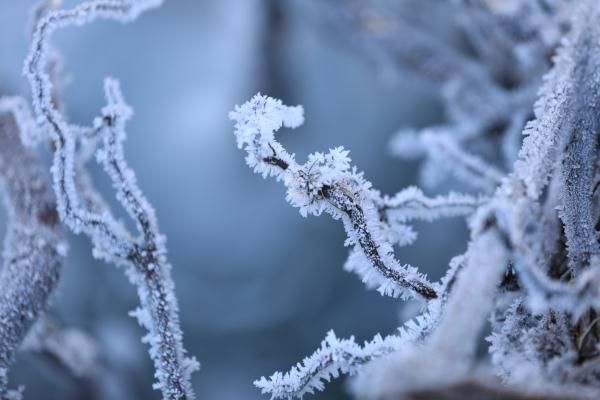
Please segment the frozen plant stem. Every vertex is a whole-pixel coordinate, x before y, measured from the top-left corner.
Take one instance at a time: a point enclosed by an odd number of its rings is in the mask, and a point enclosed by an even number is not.
[[[384,237],[384,228],[378,212],[378,206],[382,200],[380,196],[355,168],[350,168],[349,152],[340,147],[331,150],[327,153],[312,153],[305,164],[296,163],[294,155],[288,153],[274,138],[274,133],[283,125],[294,129],[303,122],[302,107],[289,107],[272,98],[258,94],[248,102],[231,113],[230,118],[236,122],[235,132],[239,149],[243,147],[248,153],[246,160],[249,166],[264,176],[274,176],[287,186],[287,199],[293,206],[298,207],[303,216],[310,214],[319,215],[325,211],[335,219],[342,219],[348,237],[347,244],[354,246],[364,258],[364,263],[370,264],[373,273],[363,275],[363,281],[376,285],[381,293],[395,296],[414,297],[430,300],[438,296],[436,287],[413,267],[409,265],[402,265],[394,258],[392,246]]]
[[[14,360],[15,354],[32,325],[45,310],[50,296],[55,288],[66,251],[51,185],[43,164],[33,152],[21,143],[19,129],[16,121],[22,99],[2,98],[0,102],[0,174],[4,191],[4,200],[8,215],[7,234],[4,242],[3,265],[0,271],[0,398],[4,399],[17,394],[7,389],[7,373]]]
[[[33,95],[33,109],[35,116],[49,135],[54,145],[52,173],[60,217],[73,232],[88,234],[94,246],[94,255],[117,265],[124,265],[131,282],[136,285],[142,307],[131,314],[149,331],[143,340],[150,345],[150,356],[154,362],[156,382],[154,387],[162,392],[163,399],[175,400],[192,399],[193,393],[190,383],[190,375],[197,367],[197,361],[185,357],[178,315],[178,309],[163,237],[159,231],[154,211],[138,187],[134,174],[125,161],[122,144],[125,138],[125,123],[133,113],[124,101],[117,81],[108,78],[105,82],[105,93],[107,104],[91,129],[77,129],[69,124],[52,101],[52,82],[46,71],[50,36],[56,29],[86,24],[100,18],[127,22],[136,18],[141,12],[160,5],[161,0],[92,0],[83,3],[69,10],[52,11],[40,20],[36,28],[24,71],[30,83]],[[93,132],[103,143],[103,148],[97,151],[97,158],[110,178],[117,193],[117,198],[136,224],[140,235],[136,237],[128,232],[117,222],[108,209],[88,209],[82,199],[87,194],[78,192],[81,187],[77,178],[76,146],[82,132]]]

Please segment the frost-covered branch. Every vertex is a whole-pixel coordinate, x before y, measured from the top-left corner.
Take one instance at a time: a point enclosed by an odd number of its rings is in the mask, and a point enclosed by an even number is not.
[[[469,361],[474,356],[477,343],[477,338],[493,305],[493,294],[507,265],[508,253],[502,242],[501,235],[492,228],[478,234],[473,240],[465,256],[465,266],[458,279],[452,294],[445,306],[444,313],[428,343],[430,350],[433,354],[439,354],[463,365],[469,365]]]
[[[159,231],[154,212],[137,185],[134,173],[126,164],[122,145],[125,135],[124,125],[131,115],[131,109],[125,104],[116,80],[107,79],[105,83],[107,106],[102,109],[102,117],[95,121],[93,129],[81,129],[70,125],[52,101],[53,84],[46,70],[50,35],[59,28],[82,25],[101,18],[127,22],[136,18],[141,12],[160,5],[160,0],[133,1],[125,0],[91,0],[70,9],[50,12],[38,22],[24,70],[32,89],[34,114],[54,143],[54,157],[52,171],[59,215],[68,227],[76,233],[84,233],[90,237],[94,246],[94,255],[116,264],[125,265],[128,276],[137,289],[142,307],[131,314],[150,332],[143,338],[150,346],[150,353],[155,365],[156,389],[161,390],[164,399],[192,399],[193,394],[190,384],[190,375],[197,367],[195,360],[185,358],[179,321],[177,304],[163,237]],[[90,183],[86,174],[78,178],[76,168],[81,162],[76,154],[78,141],[82,132],[94,132],[103,142],[103,148],[97,151],[97,157],[112,181],[119,201],[137,224],[140,235],[136,237],[125,230],[92,190],[86,190]]]
[[[398,336],[389,336],[383,339],[379,334],[371,341],[366,343],[361,347],[355,342],[353,336],[349,339],[338,339],[332,330],[330,331],[318,350],[284,374],[277,372],[268,379],[263,377],[253,383],[264,392],[271,394],[273,399],[279,398],[283,399],[296,398],[301,398],[308,393],[312,394],[316,390],[321,391],[325,388],[323,381],[329,381],[333,378],[337,378],[340,374],[355,374],[358,368],[374,359],[390,353],[397,349],[401,340]]]
[[[586,1],[579,5],[575,15],[578,22],[564,42],[556,58],[554,69],[546,76],[544,85],[540,90],[540,98],[536,104],[536,119],[529,123],[525,131],[527,135],[515,166],[515,174],[523,183],[529,197],[537,200],[553,174],[560,170],[562,186],[560,213],[564,228],[571,268],[576,271],[589,264],[592,256],[598,255],[598,233],[595,229],[593,194],[598,145],[598,87],[600,80],[600,47],[598,43],[600,31],[591,28],[593,17],[600,12]]]
[[[427,26],[421,27],[419,23],[412,21],[404,15],[407,10],[398,10],[396,4],[381,2],[368,2],[352,0],[323,2],[331,7],[332,19],[337,23],[345,26],[354,38],[358,38],[371,48],[386,54],[391,61],[395,63],[401,68],[422,77],[426,80],[435,84],[439,88],[451,82],[460,82],[474,91],[490,99],[501,95],[492,82],[486,70],[482,68],[480,64],[460,53],[431,34]],[[405,8],[411,9],[416,6],[409,6]]]
[[[303,122],[302,107],[285,107],[280,101],[258,94],[253,99],[241,106],[237,106],[235,111],[230,114],[231,119],[235,121],[235,133],[239,149],[244,148],[248,153],[246,160],[249,166],[256,172],[265,176],[273,176],[283,181],[287,188],[287,200],[294,206],[299,208],[302,215],[328,213],[335,219],[342,219],[348,237],[347,244],[359,249],[364,263],[368,263],[375,272],[368,280],[377,285],[380,293],[396,296],[415,296],[426,299],[437,298],[436,288],[411,265],[402,265],[394,258],[392,246],[383,237],[383,229],[377,210],[379,195],[355,168],[350,168],[349,152],[340,147],[333,149],[328,153],[312,153],[304,164],[297,164],[294,155],[288,153],[274,138],[274,134],[282,125],[293,128],[298,126]]]
[[[394,153],[405,158],[411,158],[421,154],[426,154],[428,165],[422,169],[423,183],[428,186],[435,186],[449,174],[453,175],[460,181],[469,186],[490,194],[500,183],[504,175],[502,172],[479,157],[462,149],[456,139],[447,132],[453,130],[448,128],[428,129],[420,133],[405,132],[400,134],[392,143]]]
[[[21,99],[3,98],[0,102],[0,175],[2,179],[5,204],[8,210],[7,235],[4,242],[3,259],[4,263],[0,272],[0,397],[5,398],[9,395],[7,391],[7,373],[14,360],[15,354],[29,330],[36,320],[45,310],[50,296],[55,288],[66,251],[66,245],[62,237],[62,233],[49,178],[45,173],[43,164],[32,151],[24,147],[20,140],[19,124],[25,118],[25,129],[35,130],[27,115]]]
[[[365,366],[374,361],[408,349],[423,342],[427,337],[442,315],[443,306],[455,285],[457,275],[462,269],[462,258],[458,257],[450,263],[450,267],[446,275],[441,282],[440,296],[428,303],[426,311],[407,322],[399,328],[397,333],[383,337],[378,334],[371,341],[365,342],[362,347],[356,343],[353,337],[349,339],[338,339],[332,331],[328,333],[320,348],[286,373],[277,372],[268,378],[263,377],[253,383],[265,393],[271,394],[272,398],[288,399],[293,398],[302,398],[305,394],[324,390],[324,381],[328,382],[341,374],[354,375],[360,372]]]
[[[418,220],[433,221],[440,218],[444,218],[460,216],[465,216],[471,214],[480,206],[486,203],[489,199],[482,197],[478,197],[457,193],[451,193],[445,196],[437,196],[433,198],[428,197],[418,188],[411,186],[390,197],[385,196],[381,208],[387,215],[388,219],[393,219],[399,222],[406,222],[414,220]]]

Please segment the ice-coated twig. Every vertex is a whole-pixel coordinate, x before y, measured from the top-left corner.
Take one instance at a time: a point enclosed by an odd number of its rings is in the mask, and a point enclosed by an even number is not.
[[[48,315],[38,319],[27,335],[19,351],[33,354],[47,362],[51,363],[52,368],[59,369],[66,375],[77,380],[89,395],[93,397],[116,399],[128,399],[132,397],[131,387],[126,375],[125,370],[130,367],[118,364],[121,349],[117,347],[112,348],[112,343],[97,339],[82,329],[66,325],[60,320]]]
[[[393,219],[399,222],[406,222],[414,220],[419,220],[432,221],[441,218],[464,216],[471,214],[480,206],[486,203],[489,199],[485,197],[478,197],[457,193],[450,193],[447,195],[430,198],[424,195],[422,191],[416,187],[411,186],[390,197],[385,196],[381,208],[386,214],[388,219]]]
[[[161,391],[164,399],[190,399],[194,397],[190,382],[190,375],[197,367],[196,360],[186,358],[182,343],[182,334],[179,326],[178,309],[163,237],[159,232],[154,212],[138,187],[133,172],[125,162],[122,145],[125,135],[124,124],[131,115],[131,110],[124,102],[116,81],[108,78],[105,83],[105,93],[108,104],[102,111],[102,117],[95,122],[94,130],[103,140],[104,147],[97,153],[98,161],[102,163],[117,192],[117,198],[137,224],[141,236],[135,237],[128,233],[102,205],[87,193],[81,194],[78,190],[87,184],[87,176],[82,180],[76,177],[77,158],[76,154],[77,136],[82,131],[70,125],[52,102],[52,82],[46,71],[50,34],[59,28],[82,25],[100,18],[127,22],[136,18],[141,12],[160,5],[161,0],[90,0],[70,9],[50,12],[39,21],[24,70],[32,88],[34,113],[37,119],[48,133],[54,144],[54,157],[52,171],[60,218],[76,233],[83,232],[91,238],[96,256],[113,263],[126,266],[126,271],[132,283],[137,285],[141,308],[131,314],[150,332],[142,339],[150,345],[150,355],[154,362],[157,383],[153,386]],[[96,205],[100,210],[87,208],[88,203]]]
[[[480,206],[486,203],[488,199],[484,197],[477,197],[456,193],[451,193],[445,196],[427,197],[420,189],[411,186],[399,192],[392,197],[384,196],[378,199],[377,207],[383,234],[385,238],[391,245],[406,246],[414,243],[417,238],[417,234],[410,225],[404,223],[416,220],[433,221],[440,218],[445,218],[470,215]],[[380,280],[361,250],[355,247],[350,252],[344,266],[345,271],[356,273],[369,288],[385,292],[386,284],[382,285]]]
[[[536,198],[541,194],[541,190],[547,183],[559,155],[558,146],[560,146],[564,124],[569,120],[569,115],[576,97],[573,75],[579,61],[585,61],[581,58],[589,56],[580,50],[587,33],[583,27],[586,25],[581,23],[576,25],[570,35],[565,38],[555,57],[554,66],[544,78],[544,84],[539,91],[539,97],[534,106],[534,110],[536,118],[528,123],[524,131],[525,137],[519,157],[515,165],[515,171],[518,177],[524,181],[529,196]],[[577,5],[577,13],[582,13],[581,6]]]
[[[479,157],[464,150],[456,139],[448,132],[466,131],[467,128],[462,129],[454,127],[441,127],[437,129],[428,128],[419,133],[413,132],[400,132],[391,144],[394,153],[404,158],[411,158],[425,155],[429,164],[423,169],[422,173],[424,184],[434,186],[447,175],[454,175],[455,178],[469,186],[490,194],[500,183],[504,175],[502,172]]]
[[[437,187],[449,177],[453,177],[458,181],[473,189],[491,194],[500,183],[504,173],[499,169],[476,154],[466,150],[466,146],[473,143],[483,128],[479,123],[470,123],[462,125],[448,124],[429,127],[419,131],[412,129],[401,129],[390,142],[390,150],[394,155],[407,160],[425,159],[420,174],[420,180],[425,187]],[[520,135],[520,126],[511,126],[512,132],[517,128]],[[513,163],[518,151],[518,147],[512,156]],[[502,144],[509,147],[508,140]],[[512,140],[509,145],[513,145]]]
[[[249,166],[256,172],[265,176],[273,176],[283,181],[287,188],[287,199],[293,206],[298,207],[303,216],[310,214],[319,215],[325,211],[335,219],[342,219],[348,236],[346,243],[359,248],[361,254],[374,271],[372,278],[382,293],[397,296],[415,296],[426,299],[437,298],[436,288],[412,266],[399,264],[394,257],[392,246],[383,236],[384,230],[377,212],[377,206],[379,195],[355,168],[350,168],[349,152],[340,147],[333,149],[328,153],[312,153],[304,164],[297,164],[294,155],[288,153],[274,138],[275,131],[284,126],[292,128],[299,126],[303,122],[302,107],[286,107],[278,100],[258,94],[230,114],[230,118],[236,122],[235,131],[238,147],[245,149],[248,154],[246,160]]]
[[[431,336],[427,345],[431,354],[439,354],[464,368],[469,366],[469,361],[474,356],[477,344],[477,338],[493,305],[493,295],[507,266],[509,252],[502,242],[501,235],[491,227],[485,231],[478,233],[470,245],[465,257],[465,265],[445,306],[444,313]]]
[[[505,266],[508,253],[505,247],[497,245],[501,237],[491,223],[485,230],[477,233],[463,256],[453,260],[449,274],[443,281],[445,297],[439,304],[435,313],[425,314],[427,322],[421,344],[417,347],[414,342],[386,358],[374,360],[353,383],[353,390],[357,397],[380,398],[406,398],[399,395],[419,388],[441,386],[453,381],[468,377],[477,345],[477,339],[489,313],[493,306],[493,296]],[[488,216],[491,207],[477,212]]]
[[[573,320],[577,320],[591,308],[595,309],[600,308],[600,259],[594,258],[591,267],[584,271],[572,282],[568,283],[552,280],[540,270],[534,262],[531,255],[521,253],[518,261],[513,264],[519,281],[527,293],[527,305],[533,312],[542,313],[551,309],[571,313]]]
[[[41,314],[45,311],[49,298],[55,288],[66,251],[49,177],[46,176],[44,165],[32,151],[24,147],[20,140],[18,123],[22,117],[21,99],[0,99],[0,175],[3,183],[4,201],[8,211],[7,235],[4,242],[3,261],[4,265],[0,271],[0,397],[7,398],[7,372],[13,361],[15,354],[30,328]],[[34,129],[28,121],[25,125],[26,129]],[[12,396],[19,396],[13,391]]]
[[[262,377],[253,383],[265,393],[271,394],[272,398],[290,399],[295,398],[301,398],[306,394],[324,390],[324,381],[329,382],[332,378],[336,378],[341,374],[354,375],[370,362],[402,351],[413,345],[421,343],[425,340],[442,315],[443,307],[455,285],[457,276],[462,269],[462,257],[456,257],[450,264],[449,270],[441,281],[440,296],[429,302],[426,310],[415,318],[409,320],[398,329],[398,333],[383,337],[378,334],[371,341],[365,342],[363,346],[358,345],[353,338],[347,339],[338,339],[331,330],[317,350],[311,355],[285,373],[277,372],[268,378]]]
[[[481,190],[488,192],[492,192],[500,183],[504,175],[503,173],[477,156],[470,154],[463,150],[453,138],[446,134],[436,134],[425,132],[421,138],[424,147],[431,158],[442,161],[458,179]]]
[[[34,120],[29,103],[24,98],[17,96],[11,97],[0,97],[0,113],[7,113],[11,114],[15,121],[19,131],[20,139],[26,146],[32,146],[38,143],[42,136],[42,131]]]
[[[588,149],[597,138],[596,93],[591,89],[597,84],[599,67],[597,47],[598,31],[595,23],[600,11],[594,1],[584,1],[577,4],[572,20],[573,26],[571,33],[564,39],[552,70],[547,76],[536,106],[536,119],[529,124],[526,131],[529,135],[524,142],[512,176],[505,180],[498,194],[506,197],[499,213],[504,223],[503,229],[514,257],[514,265],[519,281],[527,295],[524,301],[536,316],[520,307],[510,308],[505,312],[498,329],[492,336],[493,361],[506,371],[507,375],[519,377],[523,371],[517,365],[529,365],[529,373],[548,379],[557,379],[574,382],[586,382],[598,369],[591,368],[586,376],[574,377],[565,372],[573,369],[573,364],[581,362],[572,359],[580,351],[571,340],[577,336],[572,321],[581,317],[598,304],[597,282],[598,276],[598,258],[592,253],[587,253],[584,273],[573,267],[570,272],[576,277],[570,285],[550,280],[538,266],[539,258],[534,251],[543,237],[536,228],[536,216],[540,211],[539,203],[551,177],[553,185],[546,192],[546,201],[552,201],[557,188],[564,191],[571,183],[577,192],[559,199],[563,207],[572,207],[566,215],[561,211],[566,240],[569,246],[568,260],[571,267],[576,254],[586,254],[583,246],[571,251],[571,247],[581,245],[575,240],[569,241],[567,235],[568,224],[578,225],[589,224],[587,229],[594,230],[594,222],[572,215],[576,210],[588,207],[592,197],[586,165],[597,158]],[[528,325],[527,334],[522,338],[514,333]],[[564,171],[565,164],[576,169]],[[594,325],[579,321],[590,329]],[[573,140],[582,142],[572,147]],[[566,202],[568,198],[574,199],[573,204]],[[592,348],[597,348],[592,340]]]
[[[401,340],[398,336],[389,336],[382,338],[379,334],[371,341],[366,343],[361,347],[355,342],[353,336],[349,339],[338,339],[331,330],[322,342],[319,349],[285,374],[278,372],[274,373],[269,379],[263,377],[253,383],[264,393],[269,393],[273,399],[281,398],[282,399],[301,398],[306,394],[324,390],[324,381],[329,381],[333,378],[337,378],[341,374],[354,374],[360,367],[374,359],[390,353],[397,349]]]

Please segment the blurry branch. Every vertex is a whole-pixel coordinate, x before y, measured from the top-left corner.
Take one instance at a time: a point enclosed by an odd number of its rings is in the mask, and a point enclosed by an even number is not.
[[[415,220],[433,221],[440,218],[445,218],[459,216],[467,216],[472,213],[480,206],[486,203],[488,199],[484,197],[475,197],[468,195],[452,193],[446,196],[437,196],[433,198],[427,197],[420,189],[411,186],[390,197],[384,195],[383,204],[380,208],[380,212],[385,212],[388,219],[393,219],[400,222],[405,222]]]
[[[419,133],[405,131],[397,135],[390,145],[394,154],[406,159],[417,158],[425,154],[429,164],[421,170],[422,183],[429,187],[435,187],[449,175],[453,175],[457,180],[477,190],[487,193],[493,192],[501,182],[504,173],[478,156],[464,150],[460,145],[454,127],[442,126],[425,129]]]
[[[97,340],[82,330],[66,326],[51,316],[45,315],[33,325],[22,344],[19,352],[29,352],[43,359],[51,364],[54,369],[62,371],[78,386],[80,395],[86,398],[120,400],[131,399],[135,392],[128,380],[126,370],[130,367],[118,362],[123,355],[119,353],[120,349],[114,347],[114,343],[104,343]]]
[[[505,387],[498,384],[486,383],[479,380],[466,380],[463,381],[437,387],[427,388],[417,390],[410,392],[405,395],[390,398],[390,400],[592,400],[591,396],[582,396],[572,391],[567,391],[564,395],[540,391],[533,391],[529,393],[523,391]]]
[[[393,68],[416,75],[439,92],[447,119],[444,130],[452,135],[458,146],[468,152],[473,149],[484,154],[490,163],[498,163],[507,173],[516,159],[521,140],[520,132],[531,113],[531,105],[535,98],[542,74],[548,69],[551,57],[569,24],[569,14],[573,10],[569,0],[515,1],[498,2],[457,0],[444,4],[434,1],[397,2],[385,0],[358,1],[354,0],[328,0],[317,5],[328,12],[329,20],[342,31],[344,36],[364,44],[365,51],[377,55]],[[472,47],[471,52],[462,49],[447,38],[442,38],[437,25],[445,22],[436,9],[444,9],[444,17],[456,18],[459,22],[453,33],[462,33]],[[496,146],[501,146],[503,151],[499,160]],[[431,165],[427,165],[428,172],[437,168]],[[421,154],[430,157],[431,152]],[[490,154],[494,154],[495,159],[491,160]]]
[[[486,68],[476,60],[462,53],[437,37],[431,27],[432,21],[428,20],[425,24],[415,23],[406,13],[413,11],[411,5],[404,8],[385,1],[327,0],[322,7],[329,8],[330,20],[339,26],[346,34],[362,43],[368,51],[384,55],[386,60],[400,69],[422,78],[423,81],[444,94],[452,104],[451,109],[460,114],[468,112],[487,123],[499,118],[510,111],[510,103],[504,89],[496,85]]]
[[[493,75],[496,81],[509,88],[524,84],[528,78],[535,75],[539,76],[549,66],[552,53],[565,29],[567,15],[564,10],[572,6],[569,0],[507,1],[454,0],[457,7],[456,19],[461,30],[477,56]]]
[[[102,369],[101,362],[100,350],[94,339],[80,330],[62,327],[54,320],[49,317],[45,317],[39,319],[29,332],[22,345],[21,350],[42,354],[47,356],[68,370],[70,374],[76,377],[91,377]]]
[[[3,255],[4,264],[0,272],[0,397],[7,398],[7,374],[17,351],[30,328],[45,310],[50,296],[56,285],[67,246],[63,241],[56,205],[49,180],[44,171],[44,167],[33,151],[28,149],[21,143],[18,124],[21,110],[14,106],[20,104],[18,100],[10,99],[0,99],[0,175],[2,179],[4,192],[4,200],[8,213],[7,235],[5,239]]]
[[[125,266],[128,277],[137,288],[142,307],[131,314],[150,332],[143,340],[150,345],[150,354],[154,362],[156,382],[154,388],[161,390],[164,399],[192,399],[193,395],[190,383],[190,375],[197,367],[196,360],[186,358],[182,343],[182,334],[179,326],[178,309],[163,237],[159,231],[154,211],[137,185],[134,173],[126,164],[123,152],[123,142],[125,138],[125,123],[133,113],[124,101],[117,80],[105,79],[105,93],[107,104],[92,128],[80,128],[68,124],[53,100],[53,82],[47,71],[50,35],[57,29],[86,24],[100,18],[127,22],[133,20],[142,12],[160,5],[160,0],[131,1],[125,0],[91,0],[68,10],[51,11],[38,22],[24,70],[32,88],[33,98],[33,113],[53,142],[54,150],[52,173],[60,218],[74,233],[84,233],[90,237],[94,246],[94,255],[114,264]],[[119,201],[136,223],[140,235],[136,237],[128,232],[114,217],[93,189],[87,175],[78,173],[87,156],[77,155],[78,147],[95,140],[95,134],[103,143],[103,148],[96,152],[97,158],[112,181]]]

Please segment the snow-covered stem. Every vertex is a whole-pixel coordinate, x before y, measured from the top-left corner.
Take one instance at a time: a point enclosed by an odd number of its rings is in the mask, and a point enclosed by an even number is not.
[[[301,398],[306,394],[324,390],[324,381],[328,382],[341,374],[354,375],[360,372],[365,366],[374,361],[408,349],[425,341],[442,316],[444,305],[448,298],[450,293],[454,290],[458,274],[463,270],[463,257],[456,257],[452,261],[448,270],[440,285],[439,297],[429,302],[425,311],[413,319],[409,320],[399,328],[397,333],[383,337],[378,334],[370,341],[366,342],[361,346],[356,343],[353,337],[349,339],[338,339],[331,330],[322,342],[320,348],[286,373],[277,372],[267,379],[263,377],[253,383],[264,393],[271,394],[272,398],[290,399],[295,398]]]
[[[420,132],[400,132],[391,144],[393,153],[403,158],[412,158],[425,155],[428,163],[427,167],[422,170],[422,182],[428,186],[435,186],[447,176],[452,175],[459,181],[473,188],[486,193],[492,193],[502,180],[504,173],[478,156],[470,153],[461,148],[459,139],[473,135],[467,132],[473,128],[462,128],[451,126],[443,126],[436,128],[428,128]]]
[[[374,273],[364,277],[383,294],[395,296],[415,296],[426,299],[437,298],[436,288],[411,265],[402,265],[395,259],[391,243],[384,238],[384,228],[377,211],[380,196],[354,167],[350,168],[349,152],[340,147],[331,150],[327,153],[312,153],[304,164],[297,164],[294,156],[286,151],[275,139],[274,133],[283,126],[294,128],[303,122],[302,107],[287,107],[277,100],[257,93],[251,100],[235,109],[229,117],[236,122],[235,133],[239,149],[244,148],[248,154],[245,160],[254,171],[283,181],[287,188],[287,199],[293,206],[298,207],[303,217],[309,214],[318,215],[325,211],[334,218],[342,220],[348,236],[346,244],[355,246]]]
[[[338,339],[331,330],[322,342],[319,349],[285,374],[277,372],[268,379],[263,377],[253,383],[264,393],[269,393],[273,399],[279,399],[301,398],[308,393],[312,394],[315,390],[322,391],[324,387],[324,382],[336,378],[341,374],[353,375],[360,367],[376,358],[389,354],[397,349],[402,339],[396,336],[390,336],[383,338],[378,334],[372,341],[366,343],[361,347],[355,342],[353,336],[349,339]]]
[[[21,143],[18,122],[20,122],[22,108],[4,108],[8,105],[21,105],[22,100],[14,99],[0,99],[0,175],[3,185],[4,201],[8,211],[7,235],[4,242],[3,265],[0,271],[0,397],[7,397],[7,372],[13,361],[16,352],[32,325],[45,310],[50,296],[55,288],[66,251],[54,196],[51,187],[50,179],[45,172],[45,167],[34,152],[28,149]],[[27,129],[32,128],[31,124],[26,124]]]
[[[540,270],[531,260],[531,256],[521,254],[520,261],[513,264],[518,275],[519,281],[527,293],[527,306],[534,311],[543,313],[549,310],[556,310],[571,313],[575,321],[590,309],[600,309],[600,260],[596,257],[590,268],[584,271],[572,282],[568,283],[552,280]]]
[[[452,173],[460,180],[466,183],[486,192],[492,192],[499,184],[504,174],[500,171],[477,156],[465,152],[453,138],[446,134],[434,134],[427,132],[422,135],[421,139],[424,147],[431,158],[443,160],[443,164],[452,168]]]
[[[106,106],[90,131],[98,135],[105,145],[97,153],[97,157],[112,181],[119,201],[134,220],[140,233],[138,237],[127,232],[91,190],[79,191],[89,186],[89,177],[77,178],[76,169],[81,162],[76,155],[78,136],[83,130],[70,125],[52,101],[53,85],[47,72],[47,57],[51,33],[60,28],[83,25],[100,18],[127,22],[136,18],[141,12],[160,5],[161,0],[90,0],[68,10],[51,11],[38,22],[24,70],[32,89],[34,114],[54,143],[54,154],[52,172],[60,217],[73,232],[88,234],[94,246],[94,255],[116,264],[125,266],[130,279],[137,287],[142,307],[131,314],[150,332],[144,339],[150,346],[150,354],[154,362],[156,382],[155,388],[160,390],[164,399],[190,399],[194,397],[190,382],[190,375],[197,367],[196,360],[185,358],[179,321],[177,304],[163,237],[159,230],[153,210],[137,185],[134,173],[126,164],[122,145],[125,135],[124,124],[131,115],[131,110],[124,102],[117,81],[108,78],[105,83]]]
[[[388,219],[393,219],[399,222],[405,222],[417,220],[433,221],[440,218],[444,218],[470,215],[480,206],[486,203],[489,199],[483,196],[478,197],[457,193],[453,193],[443,196],[437,196],[432,198],[425,196],[421,190],[414,186],[410,186],[391,197],[384,196],[382,206],[380,207],[381,211],[385,212]]]

